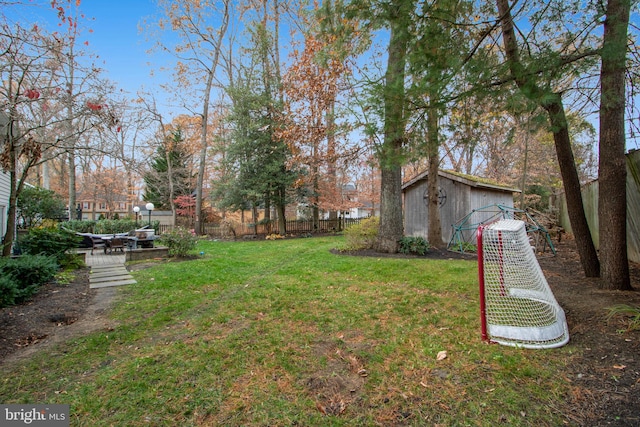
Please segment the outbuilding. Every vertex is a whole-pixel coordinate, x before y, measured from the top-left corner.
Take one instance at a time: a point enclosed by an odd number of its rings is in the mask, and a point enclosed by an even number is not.
[[[439,201],[443,243],[448,243],[453,233],[452,225],[473,211],[491,205],[499,205],[513,207],[514,193],[519,193],[520,190],[491,183],[484,179],[451,171],[438,171]],[[429,220],[428,211],[427,172],[425,171],[405,183],[402,188],[404,205],[404,228],[406,236],[421,237],[427,238]]]

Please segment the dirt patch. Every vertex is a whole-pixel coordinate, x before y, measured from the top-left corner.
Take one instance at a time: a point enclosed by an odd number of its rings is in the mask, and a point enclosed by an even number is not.
[[[564,241],[558,247],[558,257],[540,257],[539,262],[556,298],[565,311],[570,331],[570,344],[580,352],[572,358],[568,372],[561,373],[572,383],[572,396],[566,407],[567,415],[581,426],[640,426],[640,331],[627,331],[628,319],[618,316],[610,318],[610,308],[623,303],[640,308],[640,265],[631,263],[630,270],[632,285],[636,291],[606,291],[599,289],[600,279],[588,279],[584,277],[573,241]]]
[[[609,308],[619,304],[640,305],[640,292],[603,291],[599,289],[599,279],[584,279],[573,240],[565,240],[557,246],[558,256],[543,254],[538,260],[557,299],[566,312],[571,338],[570,345],[577,349],[570,358],[568,371],[557,373],[571,383],[571,395],[566,402],[558,402],[554,410],[562,411],[571,424],[589,426],[640,426],[640,331],[628,331],[623,317],[608,318]],[[31,300],[22,305],[0,309],[0,363],[23,359],[54,344],[101,329],[109,330],[115,326],[106,314],[115,300],[116,288],[89,289],[88,270],[81,270],[70,284],[48,284]],[[355,356],[350,346],[342,348],[317,349],[328,357],[332,370],[341,374],[331,381],[322,376],[308,378],[306,385],[310,393],[316,397],[318,408],[326,413],[339,414],[350,400],[357,398],[366,374],[366,364]],[[438,259],[476,259],[472,254],[459,254],[442,250],[433,250],[423,258]],[[632,263],[631,274],[634,288],[640,290],[640,266]],[[387,255],[368,251],[356,253],[341,253],[347,255],[386,257],[407,257],[400,254]],[[158,263],[139,263],[131,269],[145,268]]]
[[[54,344],[101,329],[112,329],[115,325],[106,315],[115,298],[115,288],[89,289],[89,269],[76,270],[74,279],[68,284],[52,283],[44,285],[32,299],[23,304],[0,309],[0,364],[27,358],[36,352],[50,347]]]

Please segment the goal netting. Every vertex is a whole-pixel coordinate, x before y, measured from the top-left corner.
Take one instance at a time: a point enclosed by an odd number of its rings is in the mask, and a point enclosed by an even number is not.
[[[537,259],[528,239],[524,221],[507,219],[478,227],[477,235],[479,277],[480,285],[480,299],[483,339],[505,345],[533,348],[553,348],[562,346],[570,340],[564,312],[557,302],[538,263]]]

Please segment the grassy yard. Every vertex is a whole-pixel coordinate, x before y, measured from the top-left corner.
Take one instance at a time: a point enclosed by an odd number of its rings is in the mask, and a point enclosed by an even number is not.
[[[553,350],[525,350],[480,342],[476,262],[358,257],[331,254],[329,250],[343,243],[340,237],[244,242],[202,242],[197,249],[205,254],[197,260],[164,264],[133,273],[139,284],[120,288],[113,314],[120,326],[84,337],[24,363],[3,368],[0,395],[1,403],[70,403],[73,426],[196,426],[205,425],[254,426],[391,426],[396,425],[437,426],[554,426],[563,424],[561,403],[570,390],[561,372],[571,357],[571,346]],[[446,358],[438,360],[438,353],[446,350]]]

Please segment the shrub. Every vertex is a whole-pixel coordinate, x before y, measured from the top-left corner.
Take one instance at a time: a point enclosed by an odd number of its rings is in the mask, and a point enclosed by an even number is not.
[[[12,259],[6,258],[0,258],[0,277],[13,281],[16,286],[16,291],[14,295],[14,302],[19,303],[25,300],[37,292],[40,286],[52,280],[57,272],[59,268],[55,257],[38,255],[34,256],[29,255],[25,255],[21,257]],[[12,286],[5,283],[1,286]]]
[[[132,219],[115,219],[111,220],[103,219],[98,221],[90,220],[78,220],[68,221],[60,224],[61,228],[81,233],[110,234],[125,233],[144,226],[148,225],[148,221],[140,220],[136,221]],[[158,231],[160,223],[156,220],[152,220],[151,226]]]
[[[422,237],[404,236],[399,242],[399,252],[405,254],[410,254],[425,255],[429,252],[430,245],[426,239]]]
[[[56,220],[65,217],[65,203],[61,196],[57,195],[54,191],[36,187],[25,186],[18,196],[17,202],[17,206],[20,218],[20,222],[25,228],[29,228],[40,225],[46,219],[52,219]]]
[[[72,220],[70,221],[63,222],[59,224],[59,228],[74,231],[80,233],[93,233],[97,221],[89,220]]]
[[[61,268],[65,270],[75,270],[80,269],[86,267],[85,261],[79,257],[78,257],[76,253],[65,253],[61,258],[57,260]]]
[[[468,242],[462,242],[462,244],[460,246],[461,251],[464,252],[469,252],[473,253],[477,252],[477,247],[475,244]]]
[[[170,256],[184,257],[188,255],[189,252],[196,248],[197,238],[194,230],[188,230],[182,227],[177,227],[172,230],[161,235],[160,240],[159,238],[160,243],[168,247],[168,251]]]
[[[106,219],[95,222],[93,232],[96,234],[110,234],[125,233],[145,225],[145,223],[138,221],[138,225],[136,228],[136,221],[129,219],[118,220],[114,219],[112,220]]]
[[[65,252],[78,246],[82,238],[74,233],[66,230],[60,230],[52,228],[34,228],[29,230],[28,234],[20,240],[19,244],[22,251],[27,254],[34,255],[40,255],[53,256],[59,261],[65,257]]]
[[[348,227],[344,232],[346,240],[346,250],[356,250],[369,249],[373,248],[378,235],[379,225],[379,217],[370,217],[363,220],[358,224],[355,224]]]
[[[15,299],[18,292],[18,286],[14,279],[4,275],[0,277],[0,308],[12,305],[15,303]]]
[[[219,225],[220,233],[222,238],[235,238],[237,234],[236,231],[238,224],[233,221],[227,219],[223,219],[225,220],[220,221],[220,227]]]

